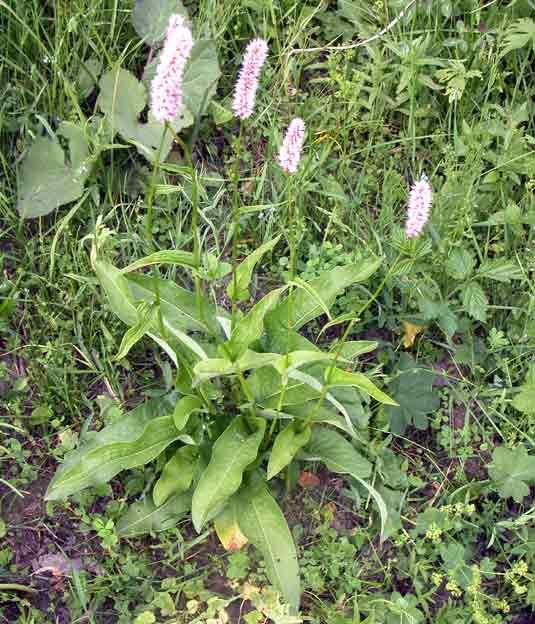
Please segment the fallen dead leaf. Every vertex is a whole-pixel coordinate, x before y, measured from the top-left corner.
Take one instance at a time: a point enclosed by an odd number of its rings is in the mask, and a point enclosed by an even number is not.
[[[46,572],[50,572],[55,577],[69,576],[72,572],[73,569],[81,569],[81,564],[80,560],[71,560],[59,554],[50,554],[48,555],[44,555],[35,560],[32,564],[35,574]]]
[[[321,484],[319,477],[313,473],[306,471],[302,471],[299,478],[299,485],[304,488],[308,488],[317,487]]]
[[[405,348],[409,348],[414,345],[415,339],[417,336],[425,330],[425,326],[416,325],[407,321],[402,321],[403,330],[404,332],[403,341],[403,345]]]

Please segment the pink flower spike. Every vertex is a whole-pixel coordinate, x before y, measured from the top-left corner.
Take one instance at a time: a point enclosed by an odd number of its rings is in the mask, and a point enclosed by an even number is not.
[[[427,178],[424,173],[419,181],[415,182],[410,190],[406,223],[405,226],[405,231],[407,238],[412,238],[420,235],[429,218],[430,214],[433,197],[433,193],[432,188]]]
[[[173,15],[170,19],[165,42],[161,55],[156,75],[151,84],[151,109],[154,116],[160,123],[170,122],[176,117],[182,105],[182,95],[184,71],[193,46],[193,39],[191,31],[181,16]]]
[[[235,88],[233,104],[233,109],[236,115],[242,120],[251,116],[254,109],[259,78],[263,66],[266,60],[268,52],[267,42],[262,39],[258,38],[250,41],[246,49],[242,65]]]
[[[288,127],[287,131],[279,152],[278,160],[280,165],[285,172],[289,174],[295,173],[298,168],[304,143],[306,127],[304,121],[300,118],[296,118],[291,121]]]

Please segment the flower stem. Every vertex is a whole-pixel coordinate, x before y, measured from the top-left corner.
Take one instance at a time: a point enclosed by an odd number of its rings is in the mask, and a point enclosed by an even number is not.
[[[146,238],[152,248],[153,245],[153,207],[157,176],[164,144],[167,131],[170,127],[168,123],[166,123],[163,130],[160,144],[155,156],[150,184],[147,196],[147,205],[146,228]]]
[[[232,269],[233,291],[232,304],[231,331],[235,327],[237,311],[238,292],[237,275],[237,257],[239,237],[240,215],[239,177],[240,173],[240,164],[243,135],[243,124],[240,124],[233,179],[233,230],[232,253]]]
[[[192,148],[178,136],[170,126],[169,127],[171,132],[176,142],[181,146],[191,177],[191,195],[190,199],[192,207],[191,230],[193,241],[193,255],[195,268],[193,273],[195,290],[197,313],[201,322],[205,320],[204,313],[202,289],[201,281],[199,276],[200,262],[200,248],[198,232],[199,197],[197,172],[193,161],[192,152]]]

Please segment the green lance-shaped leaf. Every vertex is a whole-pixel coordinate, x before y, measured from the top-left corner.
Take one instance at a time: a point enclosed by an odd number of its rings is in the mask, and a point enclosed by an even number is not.
[[[191,507],[191,493],[179,493],[169,498],[162,506],[158,507],[153,502],[150,497],[131,505],[126,512],[118,521],[116,527],[117,534],[121,537],[126,538],[131,538],[142,535],[174,528],[179,520],[184,517]]]
[[[153,500],[155,505],[159,507],[165,503],[171,495],[178,493],[185,492],[190,488],[196,467],[198,455],[198,449],[193,446],[183,446],[177,450],[164,467],[160,476],[153,489]]]
[[[106,294],[110,306],[112,310],[122,322],[130,326],[134,326],[137,322],[138,318],[137,310],[126,279],[116,267],[109,263],[103,260],[97,259],[93,261],[93,267],[97,275],[99,281]]]
[[[135,271],[148,266],[159,265],[170,265],[187,267],[191,268],[195,267],[194,255],[190,252],[178,250],[162,250],[151,254],[138,260],[121,270],[121,273],[127,273]]]
[[[229,342],[227,348],[232,359],[236,359],[245,353],[249,346],[262,337],[264,326],[264,318],[277,304],[281,295],[285,288],[281,288],[273,291],[264,297],[249,311],[247,315],[237,321]]]
[[[340,358],[350,361],[362,355],[372,352],[378,348],[378,342],[374,341],[348,341],[343,344],[340,353]],[[332,350],[336,350],[338,345],[334,345]]]
[[[266,317],[266,324],[272,327],[272,331],[276,331],[277,326],[283,325],[287,327],[289,318],[291,329],[297,330],[324,312],[324,306],[330,307],[334,302],[337,296],[352,284],[364,281],[370,277],[379,267],[382,263],[382,259],[364,260],[358,264],[339,267],[326,272],[318,278],[309,282],[312,289],[321,296],[321,303],[313,296],[303,288],[297,289]],[[289,304],[291,308],[291,313],[289,317]]]
[[[261,259],[265,253],[273,249],[280,239],[280,235],[274,239],[262,245],[243,260],[238,266],[236,270],[236,291],[234,287],[234,279],[231,280],[227,288],[227,294],[232,301],[241,301],[246,300],[249,296],[249,286],[254,268]]]
[[[272,478],[280,472],[284,468],[291,463],[298,451],[310,441],[311,433],[311,429],[308,425],[303,428],[302,423],[292,422],[277,435],[274,442],[268,465],[267,474],[268,479]]]
[[[313,430],[310,443],[303,449],[302,457],[307,460],[323,462],[329,470],[342,474],[347,474],[354,478],[369,491],[370,495],[374,498],[379,510],[381,519],[381,535],[383,535],[388,517],[386,504],[378,492],[365,479],[371,475],[371,463],[359,454],[356,450],[342,435],[331,429],[317,426]]]
[[[192,331],[216,334],[221,332],[220,326],[216,318],[216,311],[213,305],[207,299],[203,299],[203,318],[200,318],[195,294],[181,287],[169,280],[153,277],[155,276],[133,274],[128,274],[123,276],[127,283],[133,298],[138,301],[154,303],[159,299],[162,316],[170,326],[184,332]]]
[[[236,362],[232,362],[228,359],[224,358],[210,358],[197,363],[194,368],[195,379],[194,380],[194,386],[213,378],[232,375],[249,370],[260,368],[265,366],[274,365],[283,357],[279,354],[265,353],[258,353],[248,350]]]
[[[138,308],[138,320],[136,324],[128,329],[124,335],[118,352],[114,359],[118,361],[126,357],[131,349],[149,330],[155,321],[157,312],[156,307],[143,303]]]
[[[132,23],[137,33],[148,45],[152,46],[164,39],[172,15],[177,14],[187,18],[188,14],[181,0],[136,0],[132,10]]]
[[[92,264],[100,283],[106,294],[110,306],[113,312],[126,324],[130,326],[135,326],[138,321],[138,314],[135,301],[139,299],[143,300],[143,297],[136,297],[136,293],[133,293],[129,282],[123,274],[116,268],[108,262],[98,259],[93,259]],[[160,345],[177,366],[176,354],[173,349],[165,339],[159,335],[159,329],[153,327],[153,331],[147,331],[147,334]],[[155,301],[155,297],[144,300],[152,305]]]
[[[321,362],[326,362],[335,359],[335,354],[312,350],[296,350],[283,357],[274,366],[281,375],[290,371],[296,370],[303,366]]]
[[[363,374],[358,372],[349,372],[336,368],[334,369],[329,369],[325,371],[325,379],[329,387],[345,386],[354,387],[371,396],[381,403],[394,406],[398,405],[394,400],[381,390],[367,377]]]
[[[320,395],[323,393],[323,385],[313,376],[298,370],[292,369],[287,372],[288,376],[293,379],[305,384],[314,390]],[[345,419],[347,427],[351,432],[352,436],[356,435],[349,413],[343,404],[339,401],[336,398],[332,393],[327,392],[325,395],[325,399],[340,411],[343,415]]]
[[[89,441],[76,450],[68,454],[50,484],[46,494],[46,500],[62,499],[87,487],[101,485],[107,482],[121,471],[143,465],[153,460],[168,446],[179,437],[180,433],[174,425],[172,416],[173,404],[168,398],[160,398],[143,403],[119,421],[91,435]]]
[[[265,419],[257,418],[247,420],[239,415],[219,437],[213,447],[212,456],[209,464],[202,474],[193,496],[192,507],[192,518],[195,529],[200,532],[206,521],[214,515],[232,494],[236,492],[241,484],[244,470],[255,460],[264,435],[265,427]],[[256,429],[251,433],[249,429],[249,424]]]
[[[70,160],[66,164],[66,156],[59,142],[45,137],[38,137],[29,149],[23,161],[18,179],[18,196],[17,209],[22,218],[32,218],[46,215],[62,205],[75,201],[82,196],[84,185],[92,169],[93,161],[89,153],[88,143],[82,127],[69,122],[63,122],[56,133],[68,140]]]
[[[285,518],[277,503],[264,486],[244,488],[238,496],[238,511],[239,527],[248,540],[260,551],[264,559],[268,576],[271,582],[290,606],[293,612],[297,613],[300,602],[300,579],[296,548]]]
[[[355,478],[362,479],[370,476],[372,467],[369,461],[360,454],[341,434],[330,428],[318,426],[314,426],[310,442],[303,450],[301,455],[304,459],[323,462],[329,470],[338,473],[351,475]]]
[[[195,412],[203,410],[203,403],[200,398],[193,396],[185,396],[176,403],[173,416],[175,426],[179,432],[180,431],[185,428],[188,422],[190,415]]]

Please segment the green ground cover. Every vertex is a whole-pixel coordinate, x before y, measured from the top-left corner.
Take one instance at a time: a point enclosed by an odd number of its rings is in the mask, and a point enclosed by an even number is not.
[[[533,123],[535,8],[534,1],[364,0],[137,0],[0,0],[0,621],[15,623],[164,624],[209,623],[420,624],[535,623],[535,332],[534,250],[535,131]],[[197,44],[187,70],[186,105],[176,125],[177,140],[161,146],[162,129],[148,117],[147,94],[169,13],[187,12]],[[253,37],[264,37],[270,45],[253,116],[241,128],[232,112],[232,92],[245,47]],[[143,461],[120,458],[104,479],[102,454],[81,466],[76,488],[65,484],[76,450],[108,436],[143,454]],[[432,215],[422,235],[409,241],[404,233],[409,187],[425,173],[433,189]],[[149,401],[156,406],[159,437],[169,427],[159,453],[148,454],[145,433],[125,443],[120,430],[133,409]],[[287,124],[299,115],[307,125],[303,158],[297,175],[286,177],[275,160]],[[233,426],[252,454],[241,457],[240,490],[217,480],[239,453],[226,449],[214,470],[212,444]],[[231,268],[261,248],[264,252],[236,294]],[[278,400],[269,403],[265,389],[288,378],[290,368],[302,388],[276,389]],[[227,343],[218,315],[248,328]],[[191,325],[164,301],[170,291],[192,313]],[[276,518],[280,507],[288,524],[280,524],[266,540],[266,518]],[[274,461],[273,443],[289,421],[285,448]],[[248,348],[266,359],[262,366],[239,360]],[[156,265],[145,258],[162,249],[176,252]],[[208,364],[200,364],[183,342],[206,351]],[[291,335],[286,322],[297,311],[306,310]],[[182,394],[193,398],[178,416],[174,406]],[[135,287],[133,321],[123,309]],[[295,585],[293,543],[299,560],[299,586]],[[255,303],[270,306],[253,322]],[[138,260],[144,265],[125,273],[117,272]],[[250,513],[264,504],[256,525]]]

